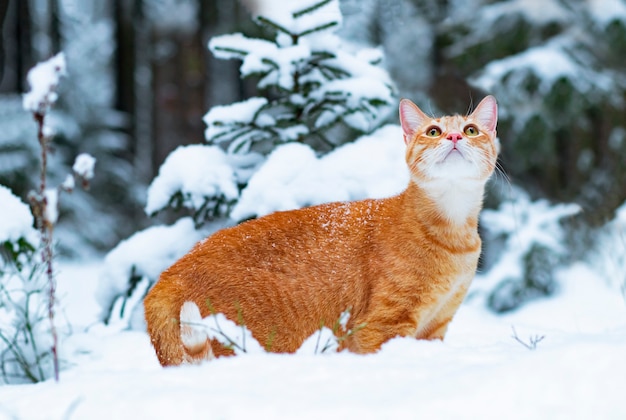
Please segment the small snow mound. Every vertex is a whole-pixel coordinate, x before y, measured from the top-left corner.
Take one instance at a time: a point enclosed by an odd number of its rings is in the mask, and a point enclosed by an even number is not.
[[[33,227],[34,220],[29,207],[11,192],[7,187],[0,185],[0,203],[2,203],[2,217],[0,217],[0,244],[8,241],[13,242],[21,238],[24,238],[33,243],[36,236],[36,233]]]
[[[153,181],[148,190],[145,210],[147,214],[152,214],[167,207],[172,196],[179,192],[183,195],[185,206],[195,209],[200,208],[209,197],[217,197],[222,195],[228,200],[236,199],[239,194],[234,170],[229,163],[227,156],[218,146],[191,145],[189,146],[181,146],[169,155],[159,170],[159,174]]]
[[[207,139],[218,137],[225,131],[230,131],[229,123],[249,123],[253,121],[255,116],[263,106],[268,103],[267,99],[260,97],[254,97],[247,100],[229,105],[217,106],[212,107],[208,113],[202,118],[208,127],[205,134]],[[236,39],[240,42],[239,38],[244,38],[242,34],[227,35]]]
[[[408,185],[409,175],[404,158],[405,149],[400,126],[388,125],[354,142],[342,146],[321,158],[317,158],[314,151],[308,146],[296,142],[277,147],[256,173],[252,176],[239,201],[232,211],[230,216],[234,220],[242,220],[252,217],[265,215],[277,211],[289,210],[334,201],[345,201],[369,198],[383,198],[400,192]]]
[[[297,187],[290,188],[301,172],[316,164],[317,159],[314,152],[309,146],[298,143],[290,143],[276,148],[269,156],[264,164],[251,178],[238,203],[232,211],[230,217],[234,220],[243,220],[256,215],[264,215],[275,211],[296,209],[302,206],[296,196]]]

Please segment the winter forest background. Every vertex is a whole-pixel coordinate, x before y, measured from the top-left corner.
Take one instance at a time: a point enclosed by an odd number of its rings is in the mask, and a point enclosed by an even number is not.
[[[22,110],[20,94],[27,90],[25,74],[36,63],[64,50],[67,56],[69,75],[62,87],[61,104],[56,110],[53,123],[59,127],[55,141],[54,174],[70,164],[78,151],[86,151],[97,157],[99,173],[89,193],[74,194],[64,205],[62,252],[75,256],[89,250],[105,251],[149,222],[142,211],[147,187],[167,155],[179,145],[205,143],[203,116],[212,106],[232,103],[258,94],[253,80],[240,80],[237,61],[217,59],[206,47],[211,36],[241,31],[248,36],[272,36],[253,22],[248,9],[242,3],[218,0],[92,1],[3,1],[3,56],[0,105],[0,182],[22,197],[32,185],[38,158],[30,115]],[[624,147],[625,52],[624,3],[619,0],[559,1],[507,1],[347,0],[341,2],[344,22],[339,35],[358,44],[383,47],[386,67],[396,85],[397,97],[407,97],[434,113],[464,112],[487,92],[497,96],[502,114],[498,131],[503,145],[502,167],[512,181],[536,198],[579,203],[583,208],[581,221],[594,228],[611,219],[626,197]],[[396,122],[396,113],[389,114],[389,121]],[[249,2],[253,12],[257,2]]]
[[[352,172],[361,170],[348,161],[368,149],[391,153],[385,146],[365,147],[384,133],[394,143],[397,101],[406,96],[431,114],[465,113],[486,94],[495,94],[499,104],[498,134],[502,145],[501,168],[486,199],[482,230],[485,241],[478,292],[483,290],[487,307],[500,314],[537,297],[550,295],[560,287],[554,272],[583,260],[625,294],[626,278],[626,2],[622,0],[340,0],[342,23],[312,30],[311,49],[315,51],[318,32],[338,34],[346,50],[332,49],[307,56],[283,48],[290,26],[277,30],[276,21],[254,21],[255,15],[272,17],[282,0],[109,0],[11,0],[0,3],[1,38],[0,71],[0,182],[26,203],[29,190],[38,182],[39,153],[33,117],[22,108],[22,94],[29,90],[25,74],[36,64],[63,50],[69,72],[59,87],[59,101],[48,117],[54,133],[49,175],[53,183],[60,183],[79,153],[87,152],[98,159],[90,190],[63,196],[57,229],[57,253],[66,259],[104,259],[98,295],[103,322],[117,321],[141,330],[141,298],[165,267],[189,249],[194,242],[217,228],[276,210],[327,201],[377,196],[378,172],[361,177],[362,185],[333,193],[336,177],[318,178],[315,190],[302,198],[310,180],[285,186],[298,172],[289,163],[301,159],[319,159],[321,172],[334,157]],[[317,84],[318,73],[294,83],[301,74],[294,71],[286,82],[271,72],[292,71],[296,62],[317,65],[332,89]],[[326,53],[335,54],[334,67],[322,65]],[[239,33],[258,42],[216,36]],[[368,85],[340,83],[344,80],[372,80]],[[282,143],[296,143],[309,149],[289,148]]]

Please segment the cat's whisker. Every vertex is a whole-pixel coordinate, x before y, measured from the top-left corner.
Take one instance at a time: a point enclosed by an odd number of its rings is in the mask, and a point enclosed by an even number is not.
[[[510,178],[502,166],[499,161],[497,161],[495,167],[494,172],[494,176],[497,180],[498,176],[503,182],[504,186],[508,187],[507,190],[509,193],[509,195],[512,195],[513,187]]]

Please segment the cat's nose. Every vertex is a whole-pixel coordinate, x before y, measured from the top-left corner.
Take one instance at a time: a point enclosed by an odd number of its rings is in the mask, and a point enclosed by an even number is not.
[[[446,138],[456,144],[458,141],[462,139],[462,137],[461,133],[455,132],[451,133],[450,132]]]

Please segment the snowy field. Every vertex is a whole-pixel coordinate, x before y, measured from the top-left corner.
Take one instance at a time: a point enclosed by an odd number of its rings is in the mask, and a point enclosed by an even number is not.
[[[626,419],[624,392],[626,388],[626,306],[618,288],[611,287],[582,263],[560,273],[561,288],[553,298],[535,301],[507,316],[497,316],[485,309],[480,296],[465,302],[451,325],[445,343],[398,339],[388,342],[378,354],[364,356],[345,353],[325,355],[292,355],[258,354],[219,359],[200,366],[162,369],[145,333],[104,326],[96,322],[99,308],[94,297],[101,263],[85,264],[60,264],[59,287],[69,321],[74,325],[74,334],[63,346],[64,357],[71,367],[63,371],[59,384],[50,381],[35,385],[0,386],[0,419],[72,419],[205,418],[210,419],[269,418],[298,419],[302,418],[383,419],[403,418],[460,419]],[[512,338],[512,326],[522,341],[530,344],[532,338],[544,336],[532,351]]]

